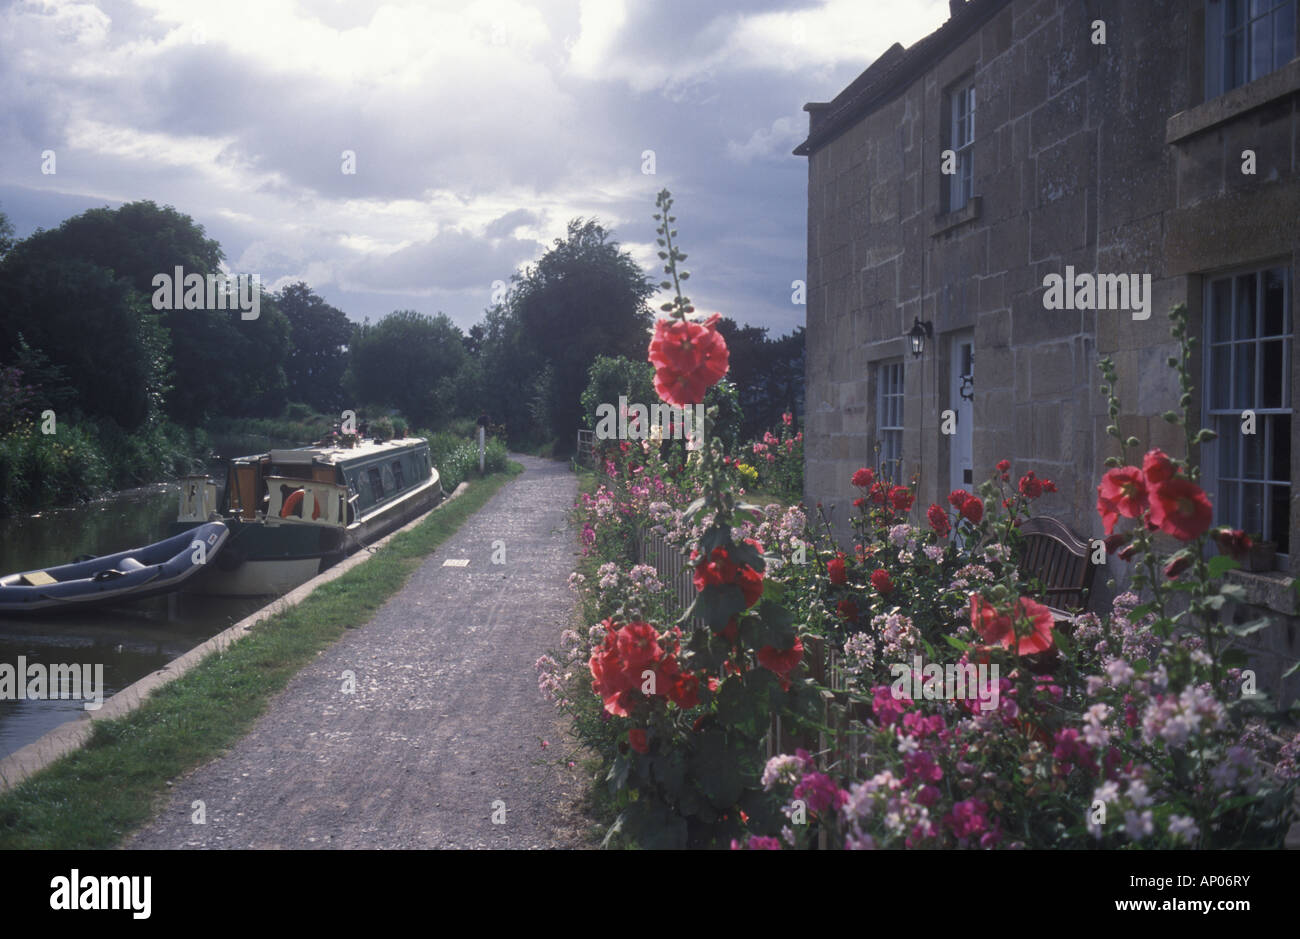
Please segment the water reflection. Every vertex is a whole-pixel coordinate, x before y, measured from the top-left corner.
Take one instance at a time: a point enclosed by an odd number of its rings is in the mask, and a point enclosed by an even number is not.
[[[19,655],[29,664],[103,664],[106,697],[171,661],[260,607],[266,600],[216,598],[176,594],[125,604],[119,608],[67,612],[45,617],[0,617],[0,662],[17,667]],[[0,573],[46,568],[65,563],[82,554],[105,554],[151,543],[165,536],[177,510],[178,488],[173,484],[162,484],[122,492],[83,506],[45,511],[33,516],[0,520]],[[4,701],[0,701],[0,758],[84,712],[82,700]]]

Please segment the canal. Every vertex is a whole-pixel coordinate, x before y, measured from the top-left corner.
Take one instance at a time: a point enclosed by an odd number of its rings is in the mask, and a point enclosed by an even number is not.
[[[21,656],[25,665],[103,665],[104,699],[195,647],[265,604],[269,599],[239,599],[175,594],[127,603],[119,608],[65,613],[42,617],[0,616],[0,663],[17,668]],[[30,516],[0,519],[0,573],[41,569],[66,563],[81,554],[103,555],[151,543],[165,536],[178,511],[179,487],[171,482],[116,493],[81,506],[48,510]],[[0,700],[0,759],[55,728],[85,712],[83,700]],[[264,447],[257,446],[232,452],[256,452]]]

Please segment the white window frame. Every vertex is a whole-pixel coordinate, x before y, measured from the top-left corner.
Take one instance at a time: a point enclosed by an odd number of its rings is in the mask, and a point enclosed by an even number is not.
[[[1290,451],[1293,396],[1291,366],[1293,354],[1293,287],[1289,262],[1282,262],[1205,277],[1204,289],[1203,402],[1204,423],[1219,435],[1214,442],[1202,446],[1202,463],[1207,491],[1213,501],[1215,523],[1261,533],[1265,539],[1278,542],[1278,555],[1285,563],[1294,547],[1289,544],[1293,454],[1283,467],[1273,468],[1277,444]],[[1265,279],[1280,280],[1283,293],[1283,313],[1280,331],[1263,335]],[[1278,349],[1266,350],[1265,346],[1281,347],[1276,402],[1263,404],[1266,351],[1278,357]],[[1255,413],[1255,436],[1243,434],[1243,412],[1248,409]],[[1246,309],[1248,290],[1253,290],[1253,310]],[[1249,372],[1249,380],[1243,386],[1237,371]],[[1276,517],[1268,509],[1280,501],[1281,510]],[[1257,473],[1247,468],[1253,457],[1257,462]],[[1221,326],[1226,315],[1227,329]]]
[[[971,83],[955,87],[948,93],[949,145],[955,155],[955,172],[948,176],[947,211],[956,211],[965,207],[973,196],[973,151],[975,111],[975,86]]]
[[[879,446],[879,464],[881,472],[896,482],[901,481],[905,387],[904,382],[903,359],[881,361],[877,367],[877,439]]]
[[[1297,0],[1205,0],[1205,95],[1208,100],[1279,69],[1296,56],[1296,34]]]

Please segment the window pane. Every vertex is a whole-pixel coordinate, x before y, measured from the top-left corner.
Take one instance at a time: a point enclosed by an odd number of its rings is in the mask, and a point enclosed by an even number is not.
[[[1242,29],[1230,34],[1225,40],[1224,59],[1225,90],[1237,87],[1245,83],[1246,61],[1245,43],[1246,37],[1246,31]]]
[[[1211,289],[1211,302],[1212,310],[1211,323],[1212,329],[1210,341],[1215,342],[1229,341],[1232,337],[1231,331],[1232,293],[1232,281],[1229,277],[1213,282]]]
[[[1263,509],[1264,487],[1259,484],[1247,484],[1242,486],[1241,527],[1251,534],[1262,532],[1264,514]]]
[[[1267,422],[1261,421],[1262,426],[1257,425],[1257,434],[1241,434],[1241,446],[1243,458],[1243,478],[1257,480],[1263,479]]]
[[[1231,355],[1233,347],[1225,344],[1212,347],[1211,358],[1210,397],[1211,396],[1211,409],[1227,409],[1231,407],[1229,392],[1231,377]]]
[[[1285,335],[1285,290],[1284,271],[1280,269],[1271,269],[1263,272],[1263,295],[1262,302],[1263,324],[1261,335]]]
[[[1234,394],[1234,407],[1243,409],[1254,407],[1255,370],[1256,346],[1252,343],[1247,343],[1233,346],[1235,363],[1233,378]]]
[[[1290,550],[1289,540],[1290,530],[1289,507],[1288,503],[1289,487],[1271,486],[1268,493],[1269,499],[1268,511],[1269,525],[1267,532],[1269,538],[1277,543],[1277,549],[1280,553],[1289,554]]]
[[[1216,520],[1218,524],[1236,528],[1240,527],[1240,520],[1239,506],[1237,502],[1237,484],[1233,482],[1222,482],[1219,486],[1219,497],[1216,508]]]
[[[1283,399],[1285,347],[1285,340],[1277,340],[1269,342],[1261,343],[1262,354],[1261,369],[1261,397],[1259,407],[1278,408],[1287,406]]]
[[[1236,278],[1237,291],[1235,315],[1236,329],[1234,336],[1236,340],[1254,338],[1255,334],[1256,312],[1256,278],[1254,273]]]
[[[1218,434],[1218,458],[1217,475],[1221,478],[1237,478],[1239,471],[1238,453],[1240,433],[1240,420],[1234,415],[1218,418],[1214,428]]]
[[[1250,27],[1251,33],[1251,46],[1250,79],[1254,79],[1264,75],[1272,70],[1272,17],[1265,17],[1252,22]]]
[[[1273,69],[1280,68],[1294,57],[1295,41],[1295,5],[1294,0],[1287,0],[1274,15],[1274,54]]]
[[[1272,415],[1265,418],[1270,424],[1272,454],[1269,478],[1278,481],[1289,481],[1291,476],[1291,415]]]

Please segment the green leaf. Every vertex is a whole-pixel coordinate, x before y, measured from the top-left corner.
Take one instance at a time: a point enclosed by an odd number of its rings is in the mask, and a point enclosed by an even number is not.
[[[1230,634],[1244,637],[1259,631],[1267,627],[1271,624],[1271,619],[1264,617],[1239,625],[1228,626],[1227,630]]]
[[[962,652],[967,651],[970,647],[969,643],[963,641],[951,635],[946,635],[942,638],[951,646],[955,649]]]
[[[1209,559],[1207,566],[1209,577],[1214,578],[1222,577],[1227,571],[1241,568],[1241,564],[1228,555],[1215,555]]]

